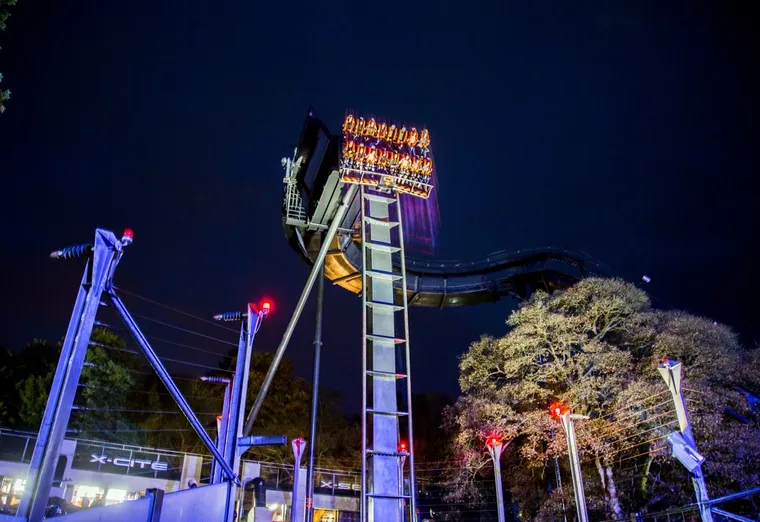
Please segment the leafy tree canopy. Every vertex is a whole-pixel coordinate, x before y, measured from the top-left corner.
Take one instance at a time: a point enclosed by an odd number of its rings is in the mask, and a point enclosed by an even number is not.
[[[662,507],[662,502],[689,503],[694,496],[685,470],[664,451],[663,437],[677,428],[670,395],[656,368],[664,356],[683,363],[694,432],[701,452],[708,456],[705,466],[709,488],[714,495],[758,483],[760,466],[760,425],[742,390],[760,390],[760,360],[757,350],[744,350],[730,328],[683,312],[654,311],[645,292],[621,280],[592,278],[582,281],[564,292],[549,295],[539,292],[509,317],[510,332],[500,338],[485,337],[473,343],[460,360],[461,398],[447,412],[446,421],[454,436],[452,447],[457,469],[448,479],[452,499],[477,498],[477,478],[491,471],[484,445],[487,436],[497,434],[505,443],[504,469],[510,470],[504,480],[528,512],[541,519],[553,520],[561,491],[551,498],[545,493],[553,457],[560,457],[564,468],[566,444],[559,422],[548,414],[552,404],[564,404],[576,413],[590,416],[592,420],[576,424],[590,509],[602,517],[622,517],[628,512]],[[570,481],[565,468],[565,483]]]

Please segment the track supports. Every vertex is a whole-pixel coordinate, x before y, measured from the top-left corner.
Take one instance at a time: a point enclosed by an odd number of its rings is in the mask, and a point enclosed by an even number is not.
[[[114,271],[122,255],[122,248],[132,241],[131,231],[126,231],[121,241],[110,231],[97,229],[94,244],[69,247],[50,255],[54,258],[68,258],[89,255],[67,331],[41,424],[30,465],[27,482],[30,486],[20,503],[18,514],[35,522],[42,520],[46,509],[53,476],[73,404],[87,349],[101,297],[107,283],[112,279]]]
[[[357,189],[357,185],[346,185],[345,191],[329,227],[323,239],[321,248],[313,264],[312,268],[290,321],[287,326],[269,369],[260,389],[247,419],[244,432],[249,435],[280,363],[311,291],[317,278],[321,273],[323,264],[331,243],[336,234],[338,228],[349,207]]]

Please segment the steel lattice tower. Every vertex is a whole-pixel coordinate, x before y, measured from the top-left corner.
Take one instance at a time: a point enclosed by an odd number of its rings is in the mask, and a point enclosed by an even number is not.
[[[410,352],[401,202],[397,191],[395,197],[370,191],[361,186],[361,227],[363,251],[363,406],[362,429],[362,519],[371,522],[413,520],[403,515],[407,508],[411,514],[415,513],[415,494],[413,435],[411,412]],[[408,450],[401,446],[400,428],[402,417],[407,419]],[[393,270],[393,255],[401,255],[401,272]],[[401,281],[401,303],[395,296],[394,285]]]

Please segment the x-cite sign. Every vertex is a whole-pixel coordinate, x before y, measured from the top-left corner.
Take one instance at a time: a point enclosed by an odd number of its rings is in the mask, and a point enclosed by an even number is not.
[[[331,481],[320,480],[321,483],[320,488],[328,488],[333,489],[333,488],[345,490],[349,490],[360,491],[362,486],[359,484],[353,484],[342,482],[335,483]]]
[[[168,463],[164,462],[138,459],[120,458],[122,457],[111,458],[106,455],[101,455],[91,454],[91,463],[107,464],[111,463],[116,466],[131,468],[139,465],[140,469],[145,469],[146,466],[155,471],[168,471]]]

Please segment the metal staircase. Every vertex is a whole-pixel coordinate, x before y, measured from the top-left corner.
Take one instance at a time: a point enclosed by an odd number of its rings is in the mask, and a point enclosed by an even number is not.
[[[402,216],[398,194],[384,194],[361,185],[361,215],[363,303],[363,385],[361,522],[416,522],[414,459],[411,402],[409,335]],[[401,298],[394,298],[394,286],[400,280],[402,289]],[[400,271],[394,269],[393,257],[400,255]],[[402,436],[407,439],[408,443],[402,443]]]

